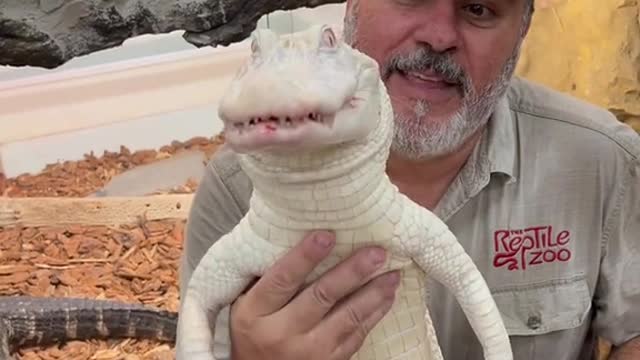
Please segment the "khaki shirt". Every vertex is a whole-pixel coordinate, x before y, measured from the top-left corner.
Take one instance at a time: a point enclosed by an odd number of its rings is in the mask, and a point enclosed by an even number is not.
[[[608,112],[565,95],[515,77],[509,91],[494,113],[483,139],[434,212],[445,221],[482,272],[494,296],[511,338],[515,360],[566,360],[589,359],[594,346],[594,332],[618,345],[640,334],[640,136]],[[247,210],[252,187],[230,151],[221,149],[210,163],[195,196],[189,221],[181,273],[182,292],[193,269],[211,244],[234,227]],[[432,294],[431,313],[445,358],[449,360],[482,360],[482,350],[457,301],[438,283]],[[228,358],[228,307],[220,316],[216,337],[219,357]]]

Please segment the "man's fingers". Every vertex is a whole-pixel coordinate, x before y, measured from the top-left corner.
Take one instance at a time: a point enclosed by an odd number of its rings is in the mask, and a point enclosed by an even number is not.
[[[367,334],[364,336],[359,332],[353,332],[345,338],[342,338],[340,343],[334,348],[332,353],[329,358],[332,360],[350,360],[356,352],[362,347]],[[384,304],[369,316],[369,318],[365,319],[366,328],[371,329],[384,317],[391,307],[392,302]]]
[[[352,355],[360,346],[373,327],[381,320],[391,307],[395,298],[395,292],[400,281],[400,274],[397,270],[377,277],[352,296],[333,309],[323,322],[311,331],[318,339],[333,339],[332,343],[326,345],[334,349],[336,359],[342,359],[342,354]],[[351,356],[345,356],[345,360]]]
[[[308,235],[282,257],[270,268],[266,272],[247,293],[244,300],[244,306],[257,316],[261,316],[273,313],[285,305],[299,290],[308,275],[330,252],[334,244],[335,236],[328,232],[318,231]]]
[[[309,330],[322,320],[325,315],[341,300],[349,295],[368,281],[375,272],[384,264],[385,254],[384,249],[374,247],[360,249],[348,258],[326,273],[305,289],[284,309],[275,316],[284,322],[290,319],[305,319],[296,323],[294,327],[299,331],[305,331]]]

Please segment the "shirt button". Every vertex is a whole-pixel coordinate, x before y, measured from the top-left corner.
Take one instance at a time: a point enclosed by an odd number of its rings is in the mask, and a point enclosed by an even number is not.
[[[533,315],[529,317],[527,321],[527,325],[529,328],[534,330],[539,328],[541,324],[541,320],[539,316]]]

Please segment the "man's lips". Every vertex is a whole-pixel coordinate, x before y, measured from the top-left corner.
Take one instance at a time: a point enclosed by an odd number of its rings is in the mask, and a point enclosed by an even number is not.
[[[460,97],[463,91],[461,82],[452,81],[434,72],[426,71],[413,71],[405,72],[396,70],[395,75],[389,78],[389,84],[390,88],[396,96],[414,98],[427,100],[433,104],[438,103],[445,103]]]
[[[423,83],[427,83],[437,87],[452,86],[457,86],[461,84],[458,82],[449,80],[443,77],[438,75],[434,72],[424,71],[426,72],[409,71],[411,72],[400,72],[410,80],[419,82]]]

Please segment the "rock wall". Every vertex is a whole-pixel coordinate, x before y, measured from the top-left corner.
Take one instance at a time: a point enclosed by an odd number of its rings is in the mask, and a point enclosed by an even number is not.
[[[523,47],[523,53],[516,71],[519,75],[542,83],[604,107],[615,113],[620,120],[628,123],[640,132],[640,3],[636,0],[583,0],[579,1],[559,0],[537,0],[535,13],[532,27]]]
[[[168,33],[175,30],[185,30],[184,38],[194,46],[225,45],[245,39],[256,27],[257,22],[262,15],[278,10],[286,10],[301,7],[314,7],[329,3],[340,3],[344,0],[131,0],[0,0],[0,65],[23,66],[27,65],[46,68],[55,68],[75,57],[121,45],[126,39],[144,34]]]

